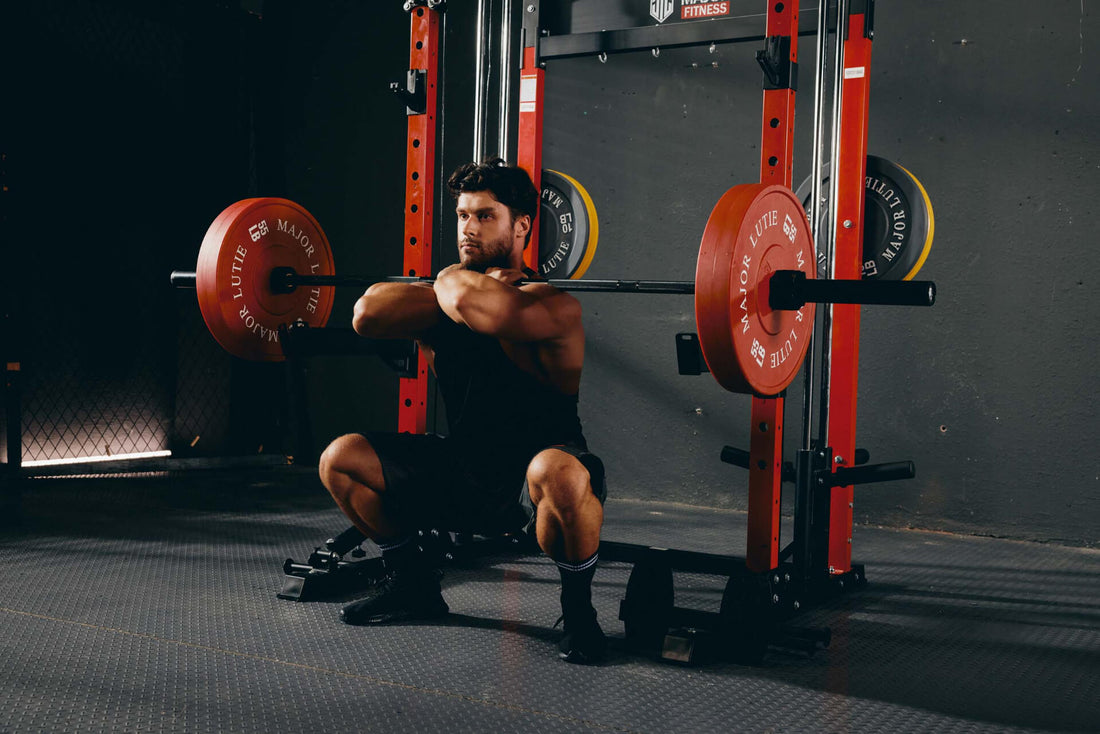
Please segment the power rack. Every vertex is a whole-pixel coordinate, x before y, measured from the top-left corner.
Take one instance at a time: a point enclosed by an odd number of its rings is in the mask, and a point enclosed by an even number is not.
[[[793,617],[837,593],[866,583],[863,566],[852,564],[853,485],[914,477],[913,462],[868,465],[869,455],[855,445],[860,306],[826,305],[804,368],[803,440],[794,462],[783,461],[785,396],[752,398],[749,450],[724,446],[720,459],[749,471],[747,546],[744,558],[604,541],[599,549],[603,559],[634,563],[620,612],[630,642],[680,663],[722,657],[758,663],[771,645],[811,652],[829,643],[829,632],[792,626]],[[812,228],[817,226],[829,38],[833,35],[831,189],[828,231],[814,233],[831,278],[858,279],[861,275],[865,176],[874,0],[832,0],[823,10],[770,0],[759,13],[759,0],[689,3],[678,0],[634,0],[612,4],[595,0],[526,0],[512,13],[511,2],[504,0],[500,26],[502,61],[517,39],[520,52],[516,159],[539,187],[542,164],[544,89],[548,63],[560,59],[702,45],[759,44],[755,57],[762,73],[760,182],[792,187],[795,100],[799,83],[798,38],[812,34],[817,37]],[[410,69],[407,82],[394,87],[409,103],[405,267],[410,276],[430,272],[440,29],[443,1],[411,0]],[[379,562],[344,562],[343,557],[364,539],[351,529],[316,550],[307,565],[286,561],[287,586],[279,596],[301,599],[339,590],[381,570]],[[718,614],[676,607],[673,571],[717,574],[728,578]],[[422,432],[426,425],[427,372],[421,356],[415,376],[402,377],[399,430]],[[447,558],[499,550],[502,544],[532,550],[532,545],[519,538],[472,540],[422,533],[422,544]],[[780,508],[784,482],[795,486],[794,540],[780,544]],[[501,74],[500,153],[507,158],[511,89],[510,73]],[[682,374],[705,371],[690,334],[676,335]],[[475,157],[483,151],[484,94],[479,70],[476,107]],[[478,24],[480,40],[492,25],[480,0]],[[528,266],[536,265],[537,243],[528,249]]]

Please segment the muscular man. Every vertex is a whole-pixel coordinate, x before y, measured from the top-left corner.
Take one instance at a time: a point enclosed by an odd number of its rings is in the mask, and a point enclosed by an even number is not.
[[[449,612],[436,575],[418,551],[412,535],[420,527],[484,533],[513,531],[533,525],[539,545],[559,567],[564,634],[560,643],[561,657],[569,662],[592,663],[601,659],[607,646],[591,603],[591,583],[596,567],[605,491],[602,462],[588,451],[577,413],[577,397],[585,349],[580,304],[575,298],[544,283],[527,282],[522,260],[539,203],[538,194],[526,172],[495,159],[458,168],[447,183],[457,203],[459,263],[441,270],[433,285],[388,283],[374,284],[355,304],[354,329],[365,337],[416,339],[437,378],[446,409],[449,436],[375,433],[344,435],[329,445],[320,460],[320,477],[343,512],[380,548],[388,575],[369,596],[342,609],[342,617],[348,624],[371,624],[437,617]]]

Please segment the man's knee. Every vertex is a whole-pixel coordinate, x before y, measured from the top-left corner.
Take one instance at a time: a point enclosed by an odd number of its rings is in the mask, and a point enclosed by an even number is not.
[[[537,504],[543,500],[547,500],[552,504],[563,509],[577,507],[591,494],[590,475],[584,465],[575,457],[565,452],[554,449],[547,449],[536,455],[529,465],[527,473],[528,484],[533,501]]]
[[[385,486],[381,474],[381,464],[371,444],[364,436],[357,434],[347,434],[332,441],[320,456],[318,467],[320,477],[325,486],[332,492],[346,492],[345,486],[352,482],[365,485],[380,492]]]

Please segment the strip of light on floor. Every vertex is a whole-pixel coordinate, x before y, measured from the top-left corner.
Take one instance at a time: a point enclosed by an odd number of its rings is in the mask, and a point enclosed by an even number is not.
[[[24,467],[35,467],[90,463],[97,463],[132,459],[166,457],[172,456],[170,450],[148,452],[117,454],[105,456],[95,456],[42,460],[25,461],[20,464]]]

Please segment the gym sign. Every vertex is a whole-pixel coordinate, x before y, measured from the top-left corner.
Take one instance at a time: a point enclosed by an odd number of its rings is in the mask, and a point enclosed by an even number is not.
[[[650,0],[649,7],[650,15],[659,23],[664,23],[672,13],[674,8],[675,0]]]
[[[730,2],[726,0],[680,0],[681,7],[680,12],[680,20],[686,20],[705,19],[730,13]],[[673,13],[677,0],[649,0],[649,14],[659,23],[665,22]]]

